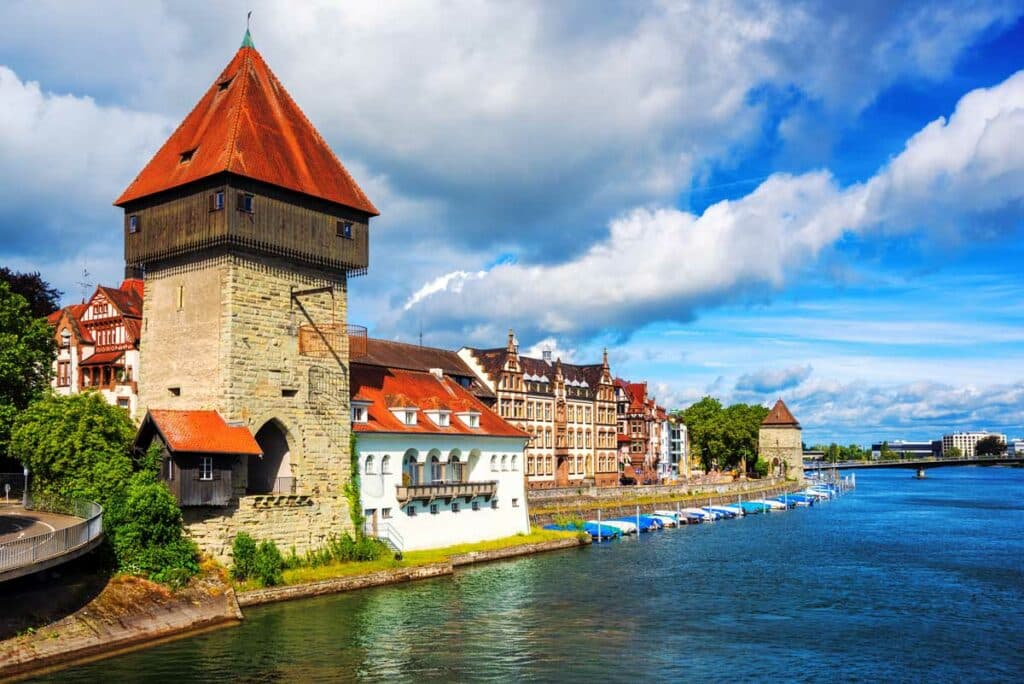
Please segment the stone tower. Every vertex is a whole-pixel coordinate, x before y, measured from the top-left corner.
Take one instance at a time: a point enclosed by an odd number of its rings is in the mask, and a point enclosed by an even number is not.
[[[259,539],[274,539],[282,548],[302,551],[320,546],[329,535],[347,531],[351,525],[343,487],[350,475],[349,353],[358,340],[346,324],[348,277],[364,273],[368,262],[368,227],[376,209],[267,66],[247,31],[242,46],[198,103],[114,204],[123,208],[126,272],[145,280],[139,383],[140,416],[148,409],[217,410],[227,422],[250,428],[264,456],[238,459],[231,468],[234,497],[227,508],[183,508],[189,530],[206,550],[223,557],[235,533],[243,528]]]
[[[759,428],[759,457],[768,463],[772,475],[783,476],[791,480],[803,480],[803,454],[801,426],[780,397]]]

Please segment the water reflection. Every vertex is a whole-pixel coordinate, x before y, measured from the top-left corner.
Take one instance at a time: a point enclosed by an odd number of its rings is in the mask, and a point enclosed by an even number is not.
[[[827,505],[667,531],[621,542],[469,569],[447,578],[265,607],[249,611],[243,625],[53,675],[60,681],[401,681],[532,680],[551,681],[813,680],[1017,680],[1024,668],[1019,636],[1024,630],[1020,607],[1024,598],[1024,470],[964,468],[943,470],[920,482],[898,471],[861,473],[857,493]]]

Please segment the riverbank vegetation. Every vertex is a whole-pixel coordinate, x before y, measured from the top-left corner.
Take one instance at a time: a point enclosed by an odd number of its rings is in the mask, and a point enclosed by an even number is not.
[[[320,565],[303,564],[296,567],[283,568],[280,584],[288,586],[315,582],[335,578],[366,574],[382,570],[426,565],[450,561],[453,556],[476,552],[489,551],[576,537],[575,533],[543,529],[534,527],[529,534],[521,534],[499,539],[428,550],[406,552],[399,558],[387,553],[370,560],[333,561]],[[240,591],[254,590],[263,586],[257,578],[250,578],[245,580],[235,580],[235,587]]]
[[[687,427],[690,445],[699,458],[706,472],[715,469],[725,470],[739,467],[745,463],[749,473],[761,476],[769,471],[766,463],[762,468],[758,466],[758,435],[761,424],[770,411],[762,405],[738,403],[724,408],[719,400],[707,395],[685,410],[674,413]]]
[[[18,415],[11,430],[10,454],[29,467],[32,496],[92,500],[103,507],[106,545],[117,571],[140,576],[174,586],[182,586],[198,572],[198,548],[184,533],[181,510],[170,491],[158,479],[160,456],[157,448],[141,454],[131,452],[135,429],[125,410],[109,404],[97,392],[86,392],[65,397],[47,393]]]

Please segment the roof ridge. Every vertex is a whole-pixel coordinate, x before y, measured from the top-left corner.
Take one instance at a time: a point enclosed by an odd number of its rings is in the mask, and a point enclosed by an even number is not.
[[[226,141],[225,146],[228,157],[227,162],[226,171],[233,173],[234,153],[237,143],[237,138],[245,93],[248,83],[248,78],[244,78],[237,95],[238,103],[235,114],[235,119],[231,129],[231,132]],[[242,47],[238,50],[245,50],[242,63],[232,80],[237,77],[239,73],[246,71],[246,67],[251,64],[251,53],[248,51],[255,51],[255,47]],[[252,77],[256,77],[254,73]]]

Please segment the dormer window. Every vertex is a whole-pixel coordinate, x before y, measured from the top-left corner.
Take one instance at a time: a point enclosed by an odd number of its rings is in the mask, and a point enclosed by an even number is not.
[[[227,90],[233,80],[234,77],[232,76],[221,81],[217,83],[219,92]]]
[[[480,426],[480,412],[470,411],[457,414],[460,420],[468,427],[474,429],[478,429]]]
[[[443,409],[434,409],[432,410],[426,410],[425,412],[427,416],[433,423],[439,427],[448,427],[451,425],[450,418],[451,411]]]
[[[369,403],[365,402],[353,401],[351,405],[351,420],[353,424],[364,424],[368,423],[368,413]]]
[[[337,236],[347,239],[353,239],[353,223],[349,221],[337,221]]]
[[[185,151],[180,154],[179,163],[186,163],[191,161],[195,153],[197,148],[193,148]]]
[[[415,410],[403,410],[403,421],[405,425],[411,426],[417,424],[417,415]]]
[[[128,230],[129,234],[134,234],[139,232],[140,224],[139,215],[130,215],[128,218]]]

